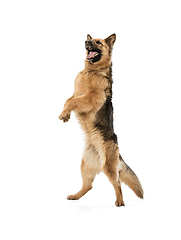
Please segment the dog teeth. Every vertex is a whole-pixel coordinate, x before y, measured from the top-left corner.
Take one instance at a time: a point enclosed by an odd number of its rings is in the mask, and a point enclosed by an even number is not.
[[[97,56],[99,54],[97,53],[94,55]]]

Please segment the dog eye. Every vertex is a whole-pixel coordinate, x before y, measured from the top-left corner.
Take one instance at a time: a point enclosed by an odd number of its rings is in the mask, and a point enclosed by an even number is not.
[[[101,44],[101,42],[100,41],[96,41],[97,44]]]

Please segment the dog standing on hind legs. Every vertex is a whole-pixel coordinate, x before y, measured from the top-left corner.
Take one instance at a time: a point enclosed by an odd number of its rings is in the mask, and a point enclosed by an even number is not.
[[[75,112],[82,127],[85,133],[85,138],[86,142],[81,165],[81,173],[83,181],[82,189],[74,195],[67,196],[67,199],[71,200],[75,200],[80,198],[88,192],[92,187],[92,183],[96,175],[101,172],[104,172],[115,189],[116,197],[116,206],[124,206],[124,204],[121,187],[121,182],[123,182],[131,188],[139,198],[143,198],[143,190],[140,182],[137,176],[123,160],[119,152],[117,137],[114,132],[113,123],[112,89],[112,66],[111,57],[114,43],[117,35],[113,34],[105,39],[94,39],[89,35],[87,35],[87,41],[85,41],[85,46],[87,55],[86,57],[84,70],[77,75],[74,85],[74,94],[65,102],[63,110],[59,117],[59,119],[66,123],[70,118],[71,111]]]

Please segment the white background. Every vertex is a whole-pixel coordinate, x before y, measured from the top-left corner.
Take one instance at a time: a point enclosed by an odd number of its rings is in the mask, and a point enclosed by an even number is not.
[[[171,0],[133,1],[53,1],[32,1],[14,1],[2,0],[0,4],[0,188],[0,239],[4,240],[17,239],[52,239],[155,239],[181,239],[180,226],[180,201],[181,123],[181,84],[181,12],[180,1]],[[139,177],[145,192],[145,200],[139,200],[129,188],[123,185],[123,195],[126,207],[115,208],[115,192],[105,175],[99,173],[94,182],[93,189],[79,201],[66,201],[67,196],[81,189],[80,163],[83,150],[83,134],[73,112],[69,123],[60,122],[58,117],[62,110],[65,100],[72,95],[74,80],[78,72],[84,68],[85,51],[84,44],[88,32],[93,37],[107,38],[112,33],[117,33],[117,38],[113,52],[113,96],[115,133],[117,134],[121,155]]]

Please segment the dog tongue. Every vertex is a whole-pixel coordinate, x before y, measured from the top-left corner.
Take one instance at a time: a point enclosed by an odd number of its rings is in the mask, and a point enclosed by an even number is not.
[[[89,54],[88,56],[87,54],[87,57],[88,59],[93,58],[96,56],[94,55],[98,52],[94,52],[90,51]]]

